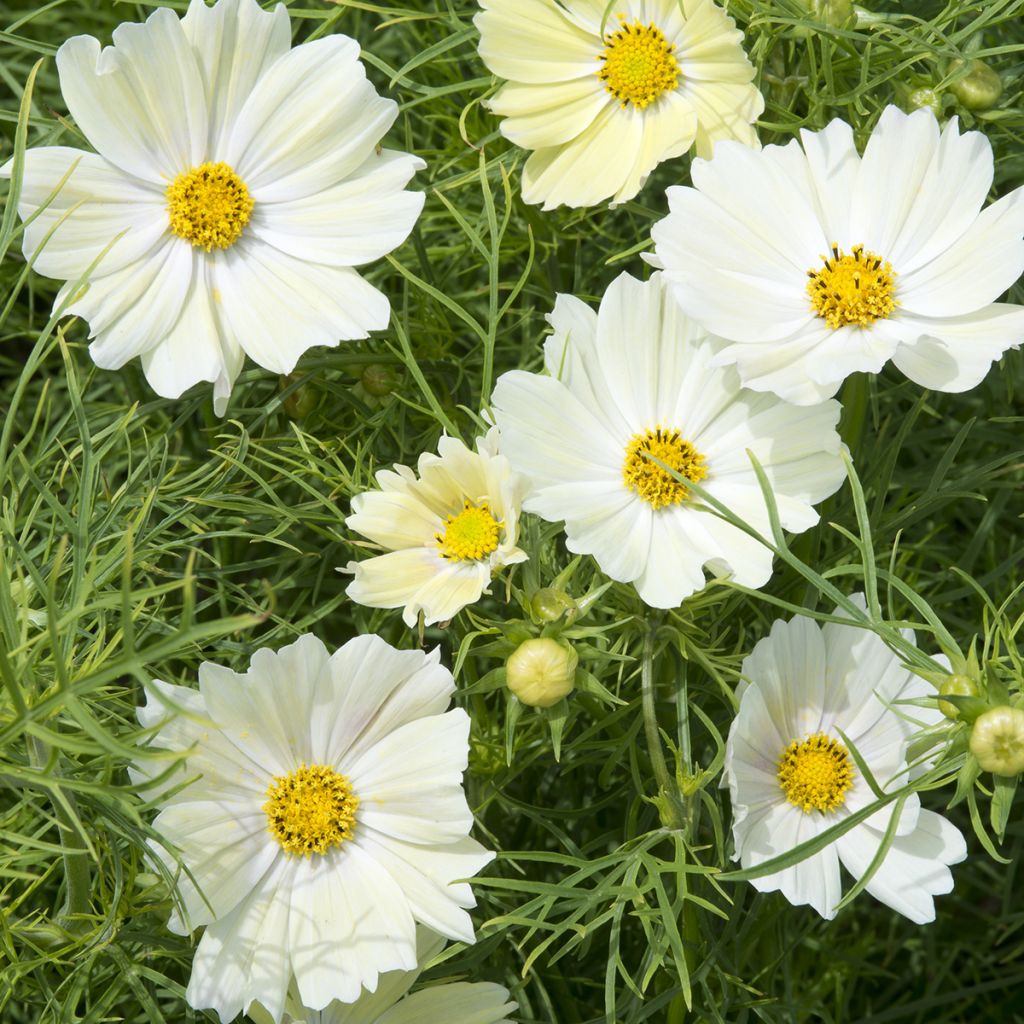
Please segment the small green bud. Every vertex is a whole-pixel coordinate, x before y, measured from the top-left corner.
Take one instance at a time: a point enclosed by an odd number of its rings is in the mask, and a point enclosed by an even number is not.
[[[942,113],[941,95],[934,88],[927,86],[921,86],[910,91],[908,99],[911,110],[926,108],[932,111],[936,118],[940,117]]]
[[[400,382],[399,377],[392,368],[386,365],[373,363],[366,366],[363,370],[360,378],[360,382],[367,393],[376,398],[386,397],[396,390]]]
[[[316,408],[319,398],[317,391],[307,383],[301,385],[288,393],[282,403],[286,414],[290,419],[298,421],[303,419]],[[280,376],[280,389],[283,391],[289,388],[299,377],[295,374]]]
[[[524,641],[506,661],[506,683],[509,689],[523,704],[542,708],[551,707],[573,691],[575,683],[575,674],[578,658],[575,652],[567,643],[548,638],[539,638]]]
[[[852,0],[804,0],[802,5],[807,11],[808,15],[824,26],[838,28],[850,27],[856,20],[856,14]]]
[[[1000,706],[985,712],[975,722],[970,735],[969,748],[983,770],[997,775],[1012,776],[1024,771],[1024,710],[1007,706]]]
[[[972,111],[984,111],[994,106],[1002,94],[1003,86],[1000,76],[988,65],[980,60],[971,60],[969,73],[950,84],[950,90],[965,108]],[[961,59],[953,62],[951,70],[962,68],[964,63]]]
[[[576,602],[564,592],[555,588],[547,587],[537,591],[531,600],[530,607],[531,615],[536,622],[554,622],[567,612],[576,608]]]
[[[944,696],[976,697],[979,691],[976,682],[967,675],[955,674],[946,677],[939,687],[940,698]],[[958,719],[961,715],[956,703],[939,699],[939,706],[945,716],[952,720]]]

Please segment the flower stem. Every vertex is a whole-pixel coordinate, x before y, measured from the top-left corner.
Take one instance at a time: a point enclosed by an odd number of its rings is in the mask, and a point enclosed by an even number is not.
[[[645,635],[641,668],[642,703],[645,733],[650,758],[658,788],[657,804],[664,826],[674,830],[683,829],[686,819],[677,783],[669,770],[662,747],[660,732],[657,719],[654,686],[654,652],[656,628],[652,626]]]

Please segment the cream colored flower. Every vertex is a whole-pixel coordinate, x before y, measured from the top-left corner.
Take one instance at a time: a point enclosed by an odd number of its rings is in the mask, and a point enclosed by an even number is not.
[[[545,208],[590,206],[611,198],[616,204],[634,197],[657,164],[696,148],[697,155],[709,156],[716,141],[733,138],[749,146],[758,145],[753,123],[764,108],[763,98],[752,82],[755,73],[741,46],[742,36],[731,19],[710,0],[547,0],[479,0],[483,10],[473,19],[480,32],[479,53],[491,72],[507,81],[488,105],[502,118],[501,132],[514,143],[532,152],[523,171],[522,198]]]
[[[96,153],[58,145],[27,152],[18,213],[26,220],[23,251],[42,275],[67,281],[54,306],[89,321],[92,359],[103,369],[118,369],[137,356],[156,393],[173,399],[200,380],[214,383],[214,408],[221,416],[246,355],[270,371],[288,374],[306,348],[360,338],[389,324],[389,301],[352,268],[380,258],[407,238],[423,205],[423,194],[402,191],[422,160],[377,146],[398,114],[395,102],[380,97],[365,77],[358,42],[337,33],[292,48],[288,14],[282,3],[265,13],[255,0],[192,0],[183,19],[167,8],[157,9],[144,24],[122,24],[113,32],[113,46],[102,49],[92,36],[76,36],[61,45],[56,57],[63,97],[79,129]]]
[[[346,526],[389,550],[386,554],[349,564],[344,571],[356,573],[346,592],[354,601],[375,608],[403,608],[403,620],[412,627],[422,611],[427,624],[449,620],[462,608],[477,601],[487,591],[493,574],[503,567],[525,561],[528,555],[517,546],[519,514],[526,481],[511,470],[507,458],[498,452],[498,431],[493,429],[477,440],[477,451],[469,450],[458,438],[442,437],[436,454],[421,454],[417,474],[401,465],[375,474],[379,489],[354,496]]]
[[[982,210],[993,181],[993,149],[984,135],[974,131],[961,133],[954,117],[942,130],[927,108],[908,115],[892,105],[885,110],[860,156],[849,124],[837,119],[820,132],[802,131],[801,140],[755,152],[735,144],[723,143],[709,162],[693,162],[693,186],[668,189],[670,213],[651,230],[657,247],[653,262],[662,267],[683,310],[706,329],[729,342],[719,361],[736,365],[745,387],[772,392],[797,404],[812,404],[834,395],[847,375],[858,371],[879,372],[889,359],[910,379],[927,388],[960,393],[979,384],[995,359],[1024,340],[1024,307],[994,301],[1024,272],[1024,188],[1017,188]]]
[[[418,967],[412,971],[395,971],[382,975],[374,993],[363,992],[354,1003],[332,1003],[320,1011],[303,1007],[294,986],[287,1004],[284,1024],[438,1024],[513,1024],[506,1015],[516,1010],[516,1003],[510,1000],[508,990],[498,984],[458,982],[434,984],[408,995],[422,970],[444,947],[444,939],[421,928],[418,932]],[[262,1007],[254,1006],[250,1012],[254,1024],[269,1024],[273,1020]]]
[[[748,587],[762,587],[772,575],[772,550],[737,527],[711,514],[692,490],[652,461],[654,457],[702,488],[762,534],[770,533],[768,511],[748,450],[760,460],[776,501],[783,526],[797,533],[818,521],[813,505],[837,490],[846,476],[836,426],[840,410],[834,401],[803,410],[773,397],[744,391],[732,368],[708,368],[717,344],[680,312],[660,274],[645,283],[623,273],[608,287],[597,313],[574,296],[560,295],[548,319],[555,331],[545,344],[546,375],[513,370],[499,379],[491,402],[510,464],[531,481],[523,508],[553,522],[564,521],[568,550],[593,556],[608,577],[635,585],[642,600],[655,607],[675,607],[705,584],[704,567]]]
[[[939,709],[899,703],[935,695],[931,686],[905,668],[875,633],[830,622],[822,627],[800,616],[788,622],[777,620],[743,664],[740,707],[728,737],[725,776],[730,788],[736,856],[744,868],[756,866],[798,846],[872,803],[876,798],[849,751],[852,744],[882,790],[902,788],[915,773],[907,761],[908,744],[917,731],[945,722]],[[934,896],[953,890],[950,866],[966,858],[965,838],[946,818],[922,807],[915,793],[904,803],[892,845],[866,888],[873,896],[920,925],[935,919]],[[840,862],[855,879],[864,875],[881,846],[894,804],[871,815],[820,851],[783,870],[752,880],[754,887],[763,892],[779,891],[794,905],[806,904],[830,919],[841,897]]]
[[[474,821],[461,786],[468,755],[469,718],[462,709],[447,710],[455,684],[435,652],[398,651],[374,635],[359,636],[331,654],[315,636],[307,635],[276,652],[264,649],[254,653],[248,672],[240,674],[207,662],[200,667],[198,691],[155,680],[148,704],[138,712],[141,725],[154,730],[153,745],[182,755],[171,779],[162,785],[162,809],[153,824],[162,842],[155,849],[173,871],[172,848],[188,870],[177,879],[182,909],[173,912],[168,927],[181,935],[204,926],[186,995],[190,1006],[215,1009],[226,1023],[257,1001],[279,1022],[293,977],[301,1004],[319,1011],[335,1000],[352,1003],[364,989],[375,990],[380,972],[416,969],[416,921],[449,938],[473,942],[473,925],[465,909],[475,905],[468,879],[493,857],[468,835]],[[132,777],[141,784],[167,770],[167,760],[140,760]]]

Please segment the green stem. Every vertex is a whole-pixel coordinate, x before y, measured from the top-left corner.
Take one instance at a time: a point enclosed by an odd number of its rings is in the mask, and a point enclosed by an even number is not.
[[[58,825],[61,843],[65,877],[65,901],[57,920],[59,926],[69,933],[80,934],[88,930],[87,916],[90,912],[91,873],[88,858],[88,848],[68,807],[74,812],[74,796],[70,793],[64,792],[64,802],[51,795],[51,802]],[[37,739],[29,739],[30,758],[34,766],[41,768],[46,764],[45,748]],[[59,774],[56,769],[51,773],[54,777]]]
[[[657,718],[654,685],[654,646],[656,629],[652,626],[645,635],[641,668],[642,703],[645,733],[649,755],[658,787],[658,804],[663,824],[673,830],[684,828],[686,816],[681,802],[678,788],[665,760]]]

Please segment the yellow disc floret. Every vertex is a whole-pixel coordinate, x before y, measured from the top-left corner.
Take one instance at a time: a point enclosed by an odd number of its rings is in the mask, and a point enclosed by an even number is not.
[[[807,290],[814,311],[833,329],[846,326],[868,327],[877,320],[889,318],[898,303],[894,296],[896,275],[889,262],[858,245],[853,247],[850,254],[845,253],[833,242],[831,256],[822,255],[823,265],[819,270],[809,270]]]
[[[314,853],[321,854],[351,838],[356,819],[355,814],[360,802],[346,776],[325,765],[302,765],[287,775],[274,777],[267,791],[268,800],[263,806],[271,835],[287,853],[308,856]]]
[[[656,458],[689,481],[698,482],[707,476],[705,457],[689,442],[681,438],[679,432],[659,428],[634,435],[626,447],[622,471],[624,484],[655,509],[680,503],[690,496],[690,490],[647,456]]]
[[[177,176],[165,191],[171,230],[186,241],[209,252],[213,248],[227,249],[236,241],[250,218],[254,203],[244,182],[225,162],[202,164]]]
[[[676,44],[669,44],[661,30],[653,24],[643,25],[638,19],[629,25],[623,15],[619,15],[620,27],[606,37],[605,48],[598,56],[603,61],[598,77],[623,108],[630,103],[642,110],[654,102],[663,94],[676,88],[681,72],[675,54]]]
[[[783,752],[778,767],[778,781],[789,802],[808,814],[814,809],[824,813],[834,811],[845,802],[846,794],[853,786],[854,769],[848,751],[841,742],[819,732],[802,741],[793,741]]]
[[[497,549],[502,523],[495,519],[486,502],[476,505],[465,499],[462,511],[448,516],[443,522],[444,531],[435,535],[443,558],[454,560],[481,560]]]

